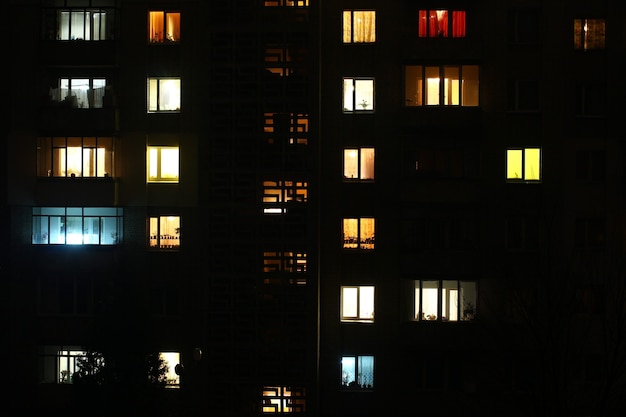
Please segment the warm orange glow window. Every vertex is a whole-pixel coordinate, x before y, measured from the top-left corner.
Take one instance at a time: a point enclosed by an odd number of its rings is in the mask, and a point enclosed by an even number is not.
[[[307,113],[274,113],[268,112],[264,114],[264,125],[263,127],[266,138],[266,143],[270,145],[281,143],[283,141],[290,145],[305,145],[308,143],[309,117]]]
[[[594,49],[605,49],[605,19],[574,19],[574,48],[577,49],[587,50]]]
[[[149,244],[150,248],[159,249],[178,249],[180,246],[180,216],[155,216],[149,218]]]
[[[180,42],[180,12],[150,11],[149,14],[149,28],[148,38],[151,43]]]
[[[375,218],[345,218],[343,221],[343,249],[365,249],[369,250],[374,249],[375,239]]]
[[[434,10],[419,10],[418,14],[419,22],[419,37],[466,37],[466,11]]]
[[[478,65],[453,65],[435,66],[409,65],[405,68],[405,106],[479,106],[479,80]]]
[[[357,148],[355,149],[344,149],[344,179],[365,180],[374,180],[374,158],[375,152],[374,148]]]
[[[264,414],[302,413],[306,411],[306,401],[305,390],[304,388],[288,386],[265,386],[262,391],[262,403],[261,407]]]
[[[343,43],[372,43],[376,41],[376,11],[343,11]]]

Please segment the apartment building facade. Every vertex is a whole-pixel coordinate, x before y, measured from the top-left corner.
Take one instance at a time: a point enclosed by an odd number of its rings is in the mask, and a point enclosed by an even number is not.
[[[10,236],[0,259],[11,385],[10,415],[122,414],[251,416],[294,413],[313,416],[452,416],[619,415],[625,411],[626,289],[623,271],[623,134],[619,123],[626,90],[619,64],[626,54],[626,7],[615,1],[490,1],[140,0],[22,0],[9,2],[11,32],[21,34],[11,43],[11,110],[3,161],[2,210]]]

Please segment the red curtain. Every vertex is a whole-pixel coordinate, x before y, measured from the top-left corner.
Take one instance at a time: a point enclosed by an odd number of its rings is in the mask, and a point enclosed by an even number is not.
[[[452,37],[466,37],[466,11],[452,11]]]

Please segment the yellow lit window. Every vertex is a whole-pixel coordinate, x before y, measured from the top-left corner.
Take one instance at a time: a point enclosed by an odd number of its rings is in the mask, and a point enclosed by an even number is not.
[[[343,220],[343,249],[374,249],[375,237],[375,218],[347,218]]]
[[[177,183],[179,180],[179,147],[165,147],[149,146],[147,150],[147,182],[164,182]]]
[[[540,181],[541,177],[540,173],[541,167],[541,155],[540,148],[526,148],[522,149],[507,149],[507,165],[506,170],[507,180]]]
[[[341,321],[362,321],[373,322],[374,318],[374,286],[345,286],[341,288]]]
[[[372,43],[376,41],[376,26],[375,11],[343,11],[343,43]]]
[[[180,41],[180,12],[150,11],[149,14],[149,29],[148,38],[151,43],[178,42]]]
[[[159,249],[178,249],[180,246],[180,216],[155,216],[149,218],[149,244],[150,248]]]
[[[180,376],[176,372],[176,367],[180,362],[180,352],[159,352],[159,359],[163,361],[163,365],[165,365],[166,369],[165,376],[165,388],[180,388]]]
[[[410,65],[405,67],[405,106],[479,106],[479,82],[478,65],[455,65],[433,66]]]
[[[415,320],[420,321],[469,321],[474,320],[476,312],[476,282],[472,281],[442,280],[443,281],[431,280],[415,280],[415,297],[414,310]]]

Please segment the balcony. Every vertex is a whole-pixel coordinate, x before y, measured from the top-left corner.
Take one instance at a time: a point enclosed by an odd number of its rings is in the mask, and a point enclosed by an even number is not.
[[[113,133],[119,131],[119,120],[118,109],[114,107],[110,107],[86,109],[72,107],[71,104],[64,102],[50,102],[40,109],[39,128],[41,131],[50,132],[59,131],[70,132],[74,131],[89,132],[93,134],[100,133]]]

